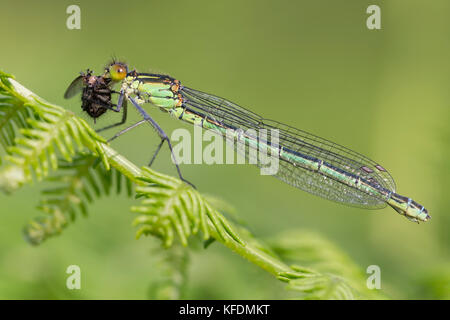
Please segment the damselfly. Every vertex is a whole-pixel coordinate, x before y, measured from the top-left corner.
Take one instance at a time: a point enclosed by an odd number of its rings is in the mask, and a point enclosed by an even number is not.
[[[82,90],[82,108],[94,119],[109,110],[123,113],[121,121],[97,131],[105,130],[125,123],[127,115],[127,101],[131,102],[144,119],[113,135],[110,141],[144,123],[149,123],[157,132],[161,140],[149,164],[152,164],[165,141],[173,155],[172,145],[167,135],[142,106],[147,103],[157,107],[176,118],[197,126],[223,134],[234,131],[234,136],[227,135],[227,139],[245,142],[250,147],[264,148],[279,157],[281,167],[273,176],[295,187],[327,199],[348,205],[371,209],[379,209],[388,205],[413,222],[426,221],[431,218],[425,208],[410,198],[397,194],[394,180],[385,168],[378,163],[356,152],[325,139],[275,121],[266,119],[228,100],[181,85],[180,81],[167,75],[129,71],[126,64],[113,62],[105,70],[103,75],[93,76],[91,72],[83,73],[72,82],[65,94],[66,98],[73,96],[75,92]],[[280,142],[276,145],[249,133],[249,129],[260,130],[277,130]],[[117,105],[111,102],[111,93],[119,94]],[[182,176],[175,159],[176,168],[181,179],[189,183]],[[115,83],[120,87],[119,91],[112,90]],[[249,157],[248,148],[244,156]]]

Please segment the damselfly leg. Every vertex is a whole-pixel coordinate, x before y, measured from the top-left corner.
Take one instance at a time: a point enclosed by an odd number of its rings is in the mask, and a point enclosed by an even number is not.
[[[112,91],[112,93],[120,93],[117,105],[113,105],[113,107],[109,107],[109,109],[115,112],[120,112],[123,106],[123,108],[122,119],[118,122],[104,127],[96,130],[96,132],[100,132],[109,129],[119,126],[125,123],[127,119],[127,103],[126,98],[124,101],[124,95],[123,91],[119,92],[115,91]]]
[[[183,181],[190,185],[194,188],[196,188],[192,183],[187,180],[182,176],[180,168],[176,158],[174,154],[171,142],[168,136],[154,119],[131,97],[128,98],[132,104],[133,104],[143,117],[145,121],[147,121],[156,131],[161,140],[161,141],[154,154],[149,164],[149,168],[151,166],[160,150],[165,140],[167,143],[174,163],[176,167],[179,178]],[[136,126],[140,124],[139,122]]]
[[[142,124],[148,122],[145,120],[141,120],[136,123],[120,131],[114,135],[114,136],[107,140],[108,143],[114,140],[123,134],[133,129]]]

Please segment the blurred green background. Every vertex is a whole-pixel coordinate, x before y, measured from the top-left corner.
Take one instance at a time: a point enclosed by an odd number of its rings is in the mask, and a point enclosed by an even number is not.
[[[450,2],[445,0],[428,2],[406,0],[384,1],[345,0],[297,1],[176,1],[0,1],[1,29],[0,69],[13,74],[23,84],[49,101],[66,106],[93,124],[81,111],[79,99],[65,101],[62,96],[68,84],[80,71],[90,67],[98,73],[113,56],[124,60],[138,70],[169,74],[191,87],[225,97],[262,115],[316,134],[349,147],[379,162],[390,171],[397,183],[398,192],[424,204],[432,216],[432,221],[420,225],[409,222],[390,208],[374,211],[346,207],[315,197],[269,177],[259,175],[258,170],[250,166],[216,165],[183,165],[183,172],[201,191],[217,196],[231,204],[256,235],[263,238],[299,228],[317,232],[343,249],[363,270],[374,264],[381,267],[383,293],[392,298],[449,298],[448,283],[450,276],[449,250],[450,164],[449,54]],[[50,298],[147,299],[152,282],[158,278],[161,257],[153,250],[159,243],[151,238],[135,239],[129,207],[136,202],[123,196],[104,198],[92,205],[89,218],[80,218],[60,236],[49,240],[38,247],[32,247],[22,239],[21,228],[31,219],[40,214],[35,208],[39,198],[36,186],[28,186],[11,196],[0,195],[0,299]],[[244,299],[283,298],[287,296],[283,284],[218,244],[191,254],[187,299]],[[151,128],[142,127],[114,142],[113,146],[138,164],[145,165],[159,141]],[[65,289],[66,267],[72,264],[80,265],[82,272],[82,289],[75,292]],[[371,3],[381,6],[382,30],[368,30],[366,9]],[[66,9],[71,3],[81,6],[81,30],[68,30]],[[151,113],[168,133],[181,126],[189,127],[156,110]],[[166,150],[157,160],[154,168],[165,173],[176,174]],[[97,127],[114,122],[118,116],[110,113],[98,122]],[[131,119],[139,117],[132,111]]]

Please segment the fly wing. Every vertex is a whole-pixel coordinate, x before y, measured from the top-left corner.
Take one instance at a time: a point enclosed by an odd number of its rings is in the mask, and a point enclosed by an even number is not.
[[[71,98],[83,90],[84,86],[84,82],[83,80],[84,76],[82,75],[79,76],[73,80],[66,90],[64,96],[65,99],[67,99]]]

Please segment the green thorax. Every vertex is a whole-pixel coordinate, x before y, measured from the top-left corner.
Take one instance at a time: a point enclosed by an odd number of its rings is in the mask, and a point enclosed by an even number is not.
[[[126,96],[132,96],[138,104],[149,103],[166,110],[178,107],[182,105],[182,99],[179,93],[179,81],[167,76],[151,74],[139,74],[135,75],[130,75],[125,78],[122,83],[121,89],[124,90]]]

